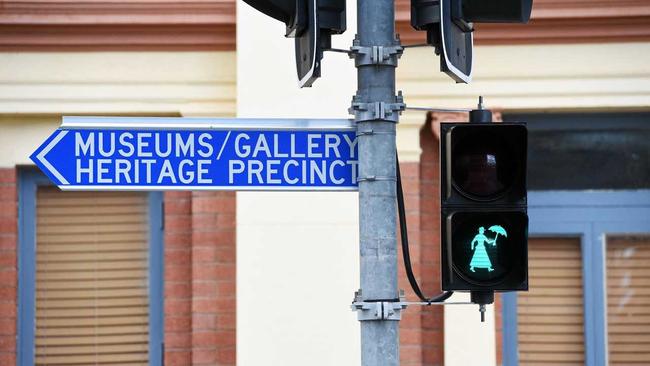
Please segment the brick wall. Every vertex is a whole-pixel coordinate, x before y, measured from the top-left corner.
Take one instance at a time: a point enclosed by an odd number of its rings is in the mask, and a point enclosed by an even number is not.
[[[17,268],[16,264],[17,252],[17,197],[16,170],[12,168],[0,168],[0,365],[16,365],[16,338],[17,290]]]
[[[236,336],[235,259],[235,213],[236,201],[234,192],[170,192],[165,195],[165,365],[234,365]]]
[[[421,163],[401,163],[401,170],[408,226],[410,252],[414,274],[425,296],[431,296],[440,292],[439,269],[439,210],[438,171],[438,143],[431,131],[431,123],[429,120],[421,132],[420,141],[422,150]],[[443,365],[443,349],[444,345],[443,328],[443,309],[437,306],[427,307],[412,306],[404,313],[400,326],[400,357],[401,365]],[[408,300],[418,300],[412,291],[405,274],[400,250],[399,264],[400,268],[400,288],[405,289]]]
[[[422,285],[427,296],[441,292],[440,273],[440,244],[439,240],[440,234],[439,151],[439,142],[432,132],[430,118],[428,118],[421,132],[420,139],[420,144],[422,151],[420,167],[420,178],[421,212],[420,216],[421,228],[421,266]],[[423,347],[423,366],[444,365],[444,308],[437,306],[423,308],[422,317]]]

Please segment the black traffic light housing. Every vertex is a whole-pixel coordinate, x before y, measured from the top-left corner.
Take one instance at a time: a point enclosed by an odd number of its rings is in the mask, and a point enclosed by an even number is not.
[[[494,291],[515,291],[528,289],[528,259],[527,248],[528,228],[526,179],[527,129],[524,123],[491,123],[491,112],[482,109],[471,112],[471,123],[442,123],[440,136],[441,176],[441,237],[442,289],[446,291],[472,291],[472,301],[481,304],[492,303]]]
[[[295,54],[297,73],[300,87],[309,87],[321,74],[321,62],[324,50],[331,47],[331,34],[342,34],[346,29],[346,5],[345,0],[243,0],[257,10],[273,18],[285,23],[286,29],[285,37],[295,38]]]
[[[473,23],[527,23],[532,9],[532,0],[411,0],[411,25],[417,30],[427,31],[427,43],[435,47],[435,52],[440,55],[440,69],[458,82],[470,83],[472,76],[473,52]]]

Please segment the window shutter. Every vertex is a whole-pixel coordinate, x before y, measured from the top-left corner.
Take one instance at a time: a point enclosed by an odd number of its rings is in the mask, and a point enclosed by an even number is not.
[[[529,275],[530,291],[518,293],[518,325],[519,359],[521,365],[540,365],[544,364],[565,365],[584,365],[584,339],[582,271],[580,240],[572,238],[543,238],[529,240]]]
[[[608,340],[609,360],[611,365],[647,365],[650,359],[650,236],[645,236],[620,237],[607,238],[607,258]]]
[[[148,317],[148,207],[146,194],[130,192],[62,192],[53,187],[42,187],[37,190],[36,257],[36,308],[35,359],[37,365],[115,364],[148,365],[149,322]]]

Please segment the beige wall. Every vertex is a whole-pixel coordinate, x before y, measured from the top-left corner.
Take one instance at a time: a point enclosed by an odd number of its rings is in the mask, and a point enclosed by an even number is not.
[[[138,115],[233,116],[235,112],[235,97],[236,58],[234,52],[111,52],[61,53],[0,53],[0,167],[10,167],[19,164],[32,164],[28,157],[44,139],[58,127],[61,115]]]
[[[408,49],[402,58],[398,72],[398,87],[403,90],[407,104],[421,106],[449,107],[466,108],[475,106],[478,95],[485,95],[488,106],[493,108],[523,110],[629,108],[650,107],[650,43],[605,44],[489,46],[475,47],[474,60],[474,77],[471,85],[452,83],[450,78],[439,72],[439,60],[429,48]]]

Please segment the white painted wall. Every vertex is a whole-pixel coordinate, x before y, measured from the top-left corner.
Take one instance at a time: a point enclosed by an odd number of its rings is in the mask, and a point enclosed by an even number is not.
[[[240,366],[275,365],[291,366],[354,365],[360,362],[359,327],[355,314],[348,307],[358,286],[358,197],[356,193],[289,193],[237,192],[237,359]],[[284,25],[261,14],[242,2],[237,2],[237,117],[348,118],[347,109],[356,88],[356,72],[352,61],[344,54],[326,52],[322,68],[322,77],[309,89],[298,89],[294,58],[293,39],[284,39]],[[348,30],[344,35],[332,38],[335,47],[348,48],[355,32],[354,4],[348,4]]]
[[[444,355],[444,366],[458,366],[479,365],[483,366],[496,365],[495,313],[493,304],[486,306],[486,321],[481,324],[478,305],[453,305],[445,307],[444,316],[444,340],[445,344]],[[454,302],[470,302],[470,295],[466,293],[456,293],[447,301]]]

